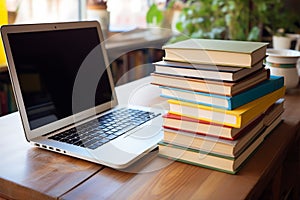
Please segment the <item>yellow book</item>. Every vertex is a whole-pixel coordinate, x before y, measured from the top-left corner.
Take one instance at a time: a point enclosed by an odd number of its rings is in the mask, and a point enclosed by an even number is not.
[[[262,114],[273,104],[279,99],[283,97],[285,93],[285,87],[283,87],[271,93],[233,110],[228,110],[207,106],[174,100],[168,100],[170,107],[169,113],[180,115],[197,119],[216,123],[233,127],[239,128],[248,123],[255,118]]]

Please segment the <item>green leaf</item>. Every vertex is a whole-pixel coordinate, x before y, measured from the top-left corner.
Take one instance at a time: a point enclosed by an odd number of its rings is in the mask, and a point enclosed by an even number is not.
[[[256,26],[254,26],[251,30],[248,36],[247,40],[252,41],[257,41],[259,39],[260,29]]]
[[[182,22],[177,22],[176,25],[176,29],[181,32],[183,31]]]
[[[156,4],[152,4],[148,11],[146,15],[146,22],[149,24],[159,25],[163,20],[163,13],[162,11],[158,9]]]

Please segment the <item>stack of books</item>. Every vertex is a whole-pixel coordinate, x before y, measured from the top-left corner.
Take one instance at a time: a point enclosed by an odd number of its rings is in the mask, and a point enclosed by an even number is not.
[[[271,76],[268,70],[264,68],[263,63],[266,53],[267,43],[223,40],[191,39],[164,46],[165,54],[164,60],[154,63],[155,71],[152,75],[152,84],[161,86],[161,96],[169,99],[169,112],[163,117],[164,137],[163,141],[159,143],[160,148],[159,155],[170,159],[214,169],[228,173],[235,174],[258,147],[269,133],[280,123],[283,110],[283,98],[285,90],[283,77]]]

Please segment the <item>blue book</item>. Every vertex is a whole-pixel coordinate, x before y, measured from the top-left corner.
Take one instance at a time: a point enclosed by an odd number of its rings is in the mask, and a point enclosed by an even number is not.
[[[270,79],[263,82],[243,92],[231,97],[207,93],[193,91],[170,87],[161,86],[161,96],[165,98],[188,102],[198,104],[215,107],[228,110],[232,110],[243,105],[252,101],[268,94],[284,86],[284,78],[281,76],[270,76]]]

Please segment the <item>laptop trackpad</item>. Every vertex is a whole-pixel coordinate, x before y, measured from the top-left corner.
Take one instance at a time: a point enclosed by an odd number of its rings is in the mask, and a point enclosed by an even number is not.
[[[134,153],[140,153],[153,146],[163,139],[163,135],[162,128],[161,126],[151,124],[153,125],[149,126],[146,126],[142,127],[134,132],[124,137],[121,137],[112,142],[113,145],[121,150],[126,150],[127,152]]]
[[[101,148],[95,152],[93,152],[95,157],[102,161],[106,161],[106,164],[115,168],[122,168],[126,167],[140,155],[144,154],[147,151],[157,145],[157,143],[163,139],[163,134],[162,127],[157,125],[157,126],[152,124],[151,126],[146,126],[136,131],[131,134],[124,137],[120,137],[106,144]]]
[[[127,138],[132,138],[140,140],[147,140],[156,137],[162,131],[162,127],[158,125],[156,125],[150,124],[152,125],[147,125],[139,128],[133,132],[126,136],[124,137]]]

